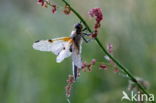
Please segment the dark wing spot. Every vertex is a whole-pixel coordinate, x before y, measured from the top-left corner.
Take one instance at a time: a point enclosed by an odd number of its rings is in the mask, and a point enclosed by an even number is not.
[[[52,43],[54,41],[50,39],[47,41]]]
[[[36,43],[40,41],[41,40],[37,40],[37,41],[34,42]]]
[[[63,50],[65,50],[65,47],[63,47]]]

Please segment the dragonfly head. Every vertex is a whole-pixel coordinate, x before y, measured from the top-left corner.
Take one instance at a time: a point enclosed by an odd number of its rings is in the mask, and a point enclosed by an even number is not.
[[[79,23],[75,25],[75,29],[78,30],[80,30],[81,31],[83,27],[81,23]]]

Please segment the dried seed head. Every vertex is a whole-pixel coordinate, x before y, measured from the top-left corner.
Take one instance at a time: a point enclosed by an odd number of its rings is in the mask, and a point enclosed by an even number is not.
[[[149,89],[150,85],[150,83],[146,80],[143,79],[139,77],[135,77],[135,78],[139,84],[141,84],[145,89]],[[140,90],[139,89],[137,85],[132,81],[130,79],[128,86],[128,90],[131,91],[132,91],[132,90],[136,92]]]
[[[96,29],[91,35],[92,38],[96,38],[98,34],[98,31]]]
[[[65,86],[66,96],[69,97],[70,97],[72,86],[75,81],[73,75],[68,75],[68,79],[66,80],[67,84],[66,88]]]
[[[43,0],[38,0],[37,2],[39,5],[40,3],[42,7],[46,7],[47,9],[48,5],[47,7],[47,2]]]
[[[56,9],[57,11],[56,6],[57,5],[53,5],[51,6],[52,8],[52,12],[53,14],[56,13]]]
[[[87,64],[88,63],[84,62],[82,64],[82,69],[86,68]]]
[[[114,72],[117,73],[119,72],[119,69],[118,68],[114,68]]]
[[[110,53],[112,53],[112,48],[113,48],[112,44],[108,44],[107,47],[107,51]]]
[[[91,64],[94,65],[96,63],[96,59],[92,59]]]
[[[67,85],[65,88],[66,92],[66,96],[69,97],[70,97],[72,86],[71,85]]]
[[[74,83],[75,80],[74,79],[73,75],[68,75],[67,83],[71,84]]]
[[[43,7],[44,3],[44,0],[37,0],[37,3],[42,5]]]
[[[71,12],[71,10],[69,6],[67,5],[65,5],[64,10],[64,14],[69,15]]]
[[[87,67],[88,71],[91,72],[92,70],[92,64],[88,64]]]

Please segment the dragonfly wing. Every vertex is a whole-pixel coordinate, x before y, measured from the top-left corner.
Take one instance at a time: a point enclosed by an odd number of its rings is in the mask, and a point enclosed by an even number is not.
[[[83,67],[82,66],[82,62],[80,54],[78,55],[73,55],[72,53],[72,58],[74,65],[75,65],[79,68]]]
[[[59,38],[46,40],[39,40],[34,43],[33,46],[34,49],[42,51],[47,51],[52,52],[56,55],[60,55],[58,54],[62,51],[66,44],[70,43],[72,40],[70,37],[63,37]]]
[[[59,54],[56,59],[57,62],[59,63],[64,60],[64,59],[68,57],[72,54],[70,49],[72,44],[73,43],[69,42],[67,44],[66,43],[64,47]]]

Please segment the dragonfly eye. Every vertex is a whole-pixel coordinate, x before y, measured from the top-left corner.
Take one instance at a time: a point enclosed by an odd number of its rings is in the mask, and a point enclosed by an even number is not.
[[[83,25],[79,23],[75,25],[75,29],[79,29],[79,30],[83,28],[82,26]]]

